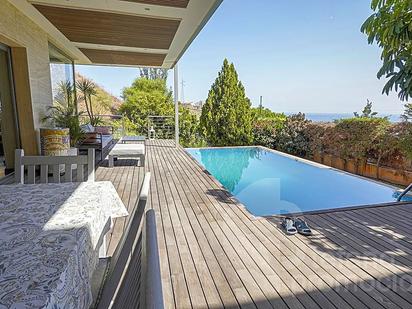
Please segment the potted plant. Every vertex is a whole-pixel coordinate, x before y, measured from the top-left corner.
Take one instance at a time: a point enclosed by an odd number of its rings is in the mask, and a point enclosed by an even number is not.
[[[70,144],[70,148],[67,152],[68,155],[77,155],[78,151],[76,147],[83,138],[84,137],[84,133],[81,128],[79,119],[83,113],[76,110],[76,102],[74,88],[70,81],[59,83],[59,90],[54,99],[54,105],[48,108],[48,114],[43,118],[43,122],[49,123],[56,128],[69,128]]]

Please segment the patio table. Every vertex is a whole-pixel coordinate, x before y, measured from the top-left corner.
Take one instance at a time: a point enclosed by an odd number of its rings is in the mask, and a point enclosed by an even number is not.
[[[92,302],[91,287],[91,278],[98,261],[100,247],[106,234],[110,228],[113,218],[127,216],[128,213],[111,182],[85,182],[75,183],[20,185],[0,185],[0,308],[89,308]]]
[[[130,142],[132,143],[141,142],[145,143],[146,142],[146,138],[145,136],[141,136],[125,135],[127,136],[123,136],[120,140],[120,142],[125,144]]]

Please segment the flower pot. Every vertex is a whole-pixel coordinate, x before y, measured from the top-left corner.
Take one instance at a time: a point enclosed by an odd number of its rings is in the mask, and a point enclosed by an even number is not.
[[[64,156],[68,155],[68,153],[70,146],[70,137],[68,128],[40,128],[41,152],[42,155],[47,156]],[[61,164],[59,167],[59,171],[64,173],[64,165]],[[53,166],[49,166],[49,174],[53,174]]]

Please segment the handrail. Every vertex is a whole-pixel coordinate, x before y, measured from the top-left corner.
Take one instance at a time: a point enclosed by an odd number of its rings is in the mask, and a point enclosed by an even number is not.
[[[403,197],[412,189],[412,183],[410,184],[409,184],[407,188],[398,196],[397,201],[398,202],[400,202]]]
[[[162,282],[160,270],[160,262],[157,238],[156,224],[155,213],[153,209],[149,209],[146,213],[146,264],[147,276],[146,280],[145,305],[146,308],[155,309],[164,309],[162,287]]]
[[[147,118],[147,135],[149,139],[171,139],[174,135],[174,128],[175,124],[173,120],[175,116],[167,115],[149,115]]]

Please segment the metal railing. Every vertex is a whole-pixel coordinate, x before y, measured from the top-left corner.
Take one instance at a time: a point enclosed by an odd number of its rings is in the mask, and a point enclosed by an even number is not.
[[[147,135],[149,139],[175,139],[175,129],[174,116],[169,116],[153,115],[148,117]]]
[[[402,191],[402,193],[398,196],[397,201],[398,202],[400,202],[405,195],[412,189],[412,183],[410,184],[409,184],[407,188],[406,187],[404,191]]]
[[[167,115],[151,115],[147,117],[147,121],[143,121],[143,124],[134,124],[130,127],[128,119],[122,115],[94,115],[101,120],[101,125],[105,126],[105,125],[113,127],[113,133],[117,139],[126,135],[144,135],[150,139],[175,139],[175,117]],[[86,123],[90,120],[87,115],[83,115],[81,118],[81,123]]]

